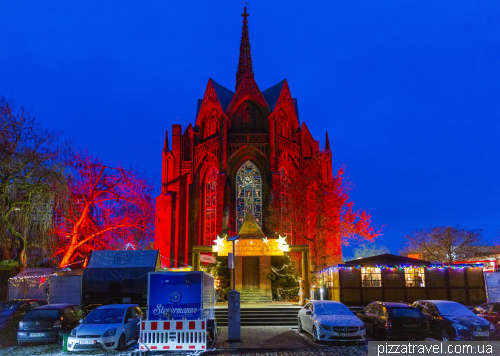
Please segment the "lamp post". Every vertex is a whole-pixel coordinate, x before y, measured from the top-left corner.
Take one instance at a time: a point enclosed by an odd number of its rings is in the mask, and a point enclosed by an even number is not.
[[[240,294],[235,288],[235,263],[234,259],[235,255],[235,242],[240,236],[229,237],[227,241],[231,241],[233,245],[233,252],[232,256],[233,260],[233,290],[228,293],[228,341],[240,341],[241,335],[240,303]]]

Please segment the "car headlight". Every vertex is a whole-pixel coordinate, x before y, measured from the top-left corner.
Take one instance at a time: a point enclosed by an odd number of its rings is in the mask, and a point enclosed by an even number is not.
[[[496,329],[494,325],[490,323],[490,331],[496,331]]]
[[[330,330],[330,327],[326,325],[323,325],[318,323],[318,327],[321,329],[326,330]]]
[[[363,326],[360,326],[359,330],[362,331],[360,330],[365,330],[365,325],[361,325]]]
[[[465,330],[468,328],[460,324],[454,323],[451,325],[457,330]]]
[[[116,334],[116,328],[112,328],[114,329],[110,329],[106,331],[103,335],[103,337],[112,336]]]
[[[76,337],[77,330],[75,329],[73,329],[70,334],[71,337]]]

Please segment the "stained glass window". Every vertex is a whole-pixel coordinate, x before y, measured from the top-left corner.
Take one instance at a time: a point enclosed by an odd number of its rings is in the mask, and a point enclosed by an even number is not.
[[[236,188],[237,192],[236,207],[236,229],[239,230],[243,223],[246,215],[250,212],[259,226],[262,227],[262,195],[261,176],[259,171],[255,165],[249,161],[247,161],[239,168],[236,178]]]
[[[213,167],[207,176],[205,186],[205,207],[204,232],[205,230],[204,239],[204,245],[212,245],[214,240],[216,239],[216,190],[217,186],[216,182],[217,176],[217,170]]]

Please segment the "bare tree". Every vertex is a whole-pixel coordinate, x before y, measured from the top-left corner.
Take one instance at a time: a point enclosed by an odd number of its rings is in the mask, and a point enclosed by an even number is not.
[[[477,251],[478,245],[482,242],[481,229],[466,230],[458,227],[444,226],[434,227],[413,231],[412,234],[405,236],[406,241],[403,249],[399,252],[404,255],[413,254],[421,254],[424,260],[452,263],[457,260],[462,259],[465,255]]]
[[[64,201],[57,205],[55,213],[54,226],[51,232],[57,237],[58,241],[55,256],[60,257],[59,265],[63,267],[73,262],[76,254],[86,255],[92,250],[124,248],[128,244],[132,244],[134,248],[143,249],[148,248],[153,236],[153,229],[155,212],[151,186],[135,172],[126,170],[120,167],[110,167],[103,164],[101,160],[90,156],[85,152],[75,152],[67,161],[67,171],[68,193]]]
[[[26,266],[26,249],[44,251],[50,244],[46,239],[46,233],[52,224],[52,208],[59,190],[64,188],[64,164],[60,161],[61,153],[65,146],[60,144],[60,134],[51,132],[43,128],[22,108],[19,113],[13,113],[12,107],[3,97],[0,101],[0,236],[2,247],[2,258],[6,260],[14,259],[19,266]],[[45,255],[40,253],[41,258]]]

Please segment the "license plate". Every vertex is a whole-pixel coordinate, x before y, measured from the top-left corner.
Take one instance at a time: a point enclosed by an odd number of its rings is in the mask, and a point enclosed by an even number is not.
[[[95,344],[96,342],[96,340],[82,340],[81,339],[80,344]]]
[[[339,333],[339,336],[348,337],[356,336],[356,333]]]
[[[30,332],[29,337],[42,337],[45,335],[42,333],[31,333]]]
[[[407,328],[415,328],[418,326],[415,324],[403,324],[402,327]]]
[[[474,332],[473,334],[474,336],[485,337],[489,336],[489,332],[487,331],[484,331],[480,332]]]

